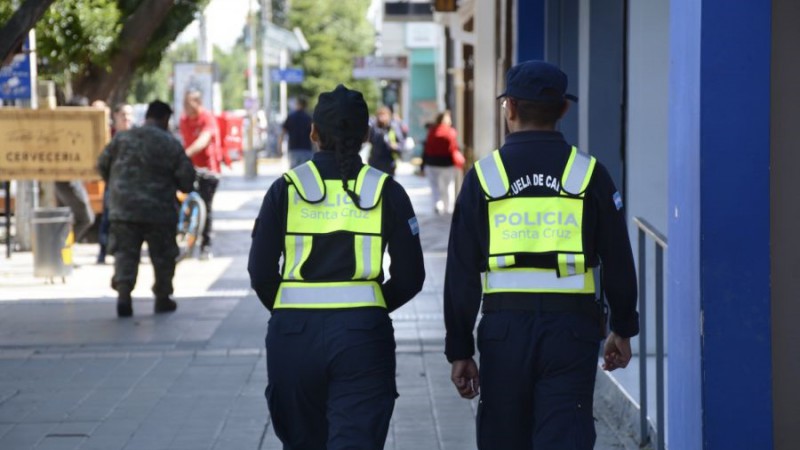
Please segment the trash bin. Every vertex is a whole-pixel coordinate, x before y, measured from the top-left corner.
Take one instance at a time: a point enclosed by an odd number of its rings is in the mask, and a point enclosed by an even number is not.
[[[59,207],[57,208],[38,208],[33,211],[32,226],[32,246],[34,261],[34,276],[47,278],[64,277],[71,274],[73,269],[72,254],[72,246],[74,239],[72,228],[72,213],[69,207]]]

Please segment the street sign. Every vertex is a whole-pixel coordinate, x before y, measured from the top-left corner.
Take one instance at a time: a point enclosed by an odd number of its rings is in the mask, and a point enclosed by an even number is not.
[[[26,39],[22,53],[16,54],[8,65],[0,67],[0,99],[7,100],[15,100],[19,99],[30,100],[31,96],[31,58],[28,52],[29,46],[28,40]]]
[[[216,106],[214,102],[213,87],[215,72],[213,63],[195,62],[180,62],[173,65],[173,108],[174,112],[173,119],[177,122],[183,114],[184,98],[187,91],[194,90],[201,92],[203,107],[211,111],[216,111]]]
[[[404,56],[379,57],[375,56],[354,57],[353,72],[354,79],[405,79],[409,78],[408,59]]]
[[[109,139],[109,130],[106,112],[101,109],[92,107],[66,107],[53,110],[45,109],[0,108],[0,142],[4,142],[0,149],[0,179],[9,180],[49,180],[98,179],[99,175],[96,168],[97,160]]]
[[[285,69],[271,69],[271,80],[274,82],[285,82],[289,84],[301,84],[304,80],[304,70],[301,68],[289,68]]]
[[[248,94],[244,96],[243,103],[244,109],[249,113],[254,114],[258,111],[259,107],[259,101],[257,97],[253,97]]]

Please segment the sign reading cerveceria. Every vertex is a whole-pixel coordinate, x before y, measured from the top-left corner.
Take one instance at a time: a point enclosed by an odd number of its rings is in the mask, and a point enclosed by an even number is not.
[[[0,179],[9,180],[54,180],[95,179],[99,178],[96,168],[97,159],[108,140],[108,125],[105,111],[97,108],[69,107],[52,110],[40,110],[5,108],[0,108]]]

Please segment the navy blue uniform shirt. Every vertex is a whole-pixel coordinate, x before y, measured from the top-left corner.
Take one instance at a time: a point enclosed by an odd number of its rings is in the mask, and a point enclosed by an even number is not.
[[[289,114],[283,125],[289,137],[288,150],[312,150],[312,145],[310,137],[312,118],[305,110],[297,110]]]
[[[456,204],[453,216],[448,251],[444,297],[444,313],[447,332],[445,352],[449,361],[470,358],[474,353],[473,330],[482,298],[482,272],[486,271],[488,256],[488,232],[487,203],[474,169],[467,173]],[[598,160],[585,195],[583,232],[584,248],[588,265],[595,267],[602,261],[602,284],[611,311],[610,329],[622,337],[638,335],[637,282],[624,211],[620,197],[606,168]],[[524,131],[508,135],[500,151],[513,196],[553,195],[558,190],[554,183],[559,182],[572,148],[558,131]],[[525,265],[555,267],[556,255],[525,255],[516,259]],[[486,297],[523,297],[531,294],[519,293],[493,293]],[[553,297],[577,294],[544,294]]]
[[[419,238],[417,221],[408,195],[397,182],[390,178],[385,182],[382,194],[382,215],[384,248],[388,245],[388,253],[391,259],[389,270],[390,279],[383,284],[384,276],[383,270],[378,278],[389,311],[395,310],[410,300],[421,290],[425,276],[423,257]],[[248,266],[252,286],[261,301],[268,309],[272,309],[281,279],[279,260],[284,248],[284,239],[286,228],[288,184],[282,176],[272,184],[264,199],[252,233],[252,241]],[[342,247],[333,245],[331,241],[342,238],[342,233],[333,233],[326,235],[315,235],[311,254],[301,270],[305,279],[350,280],[355,270],[355,257],[351,255],[331,255],[329,249]],[[322,151],[314,154],[313,159],[322,178],[328,180],[340,180],[339,170],[333,152]],[[358,155],[351,155],[360,162]]]

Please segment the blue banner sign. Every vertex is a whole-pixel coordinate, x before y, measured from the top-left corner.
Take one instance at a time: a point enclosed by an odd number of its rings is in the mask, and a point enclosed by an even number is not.
[[[301,84],[304,80],[304,72],[302,68],[289,68],[285,69],[271,69],[271,78],[273,82],[285,82],[289,84]]]
[[[27,39],[23,47],[23,53],[16,54],[8,65],[0,67],[0,99],[7,100],[13,100],[22,99],[29,100],[31,97],[31,60],[30,55],[27,51],[29,47]]]

